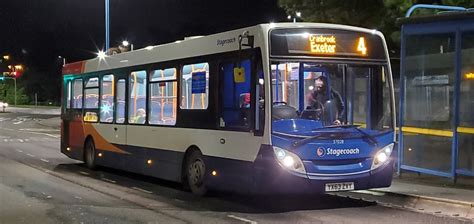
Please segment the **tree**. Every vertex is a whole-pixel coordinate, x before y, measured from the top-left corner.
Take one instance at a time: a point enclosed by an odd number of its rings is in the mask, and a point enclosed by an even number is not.
[[[400,41],[400,26],[397,22],[397,19],[403,17],[410,7],[414,4],[438,4],[462,6],[467,8],[474,7],[474,0],[407,0],[279,0],[279,4],[287,13],[292,15],[298,11],[302,13],[302,20],[310,22],[324,22],[351,25],[381,30],[385,35],[390,49],[397,57],[399,55]],[[416,12],[418,14],[433,13],[433,11],[427,10],[421,10]]]

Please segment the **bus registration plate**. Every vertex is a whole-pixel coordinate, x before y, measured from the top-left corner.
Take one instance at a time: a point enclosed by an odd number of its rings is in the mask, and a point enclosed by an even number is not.
[[[342,183],[329,183],[325,184],[325,191],[328,192],[343,191],[354,190],[354,182],[346,182]]]

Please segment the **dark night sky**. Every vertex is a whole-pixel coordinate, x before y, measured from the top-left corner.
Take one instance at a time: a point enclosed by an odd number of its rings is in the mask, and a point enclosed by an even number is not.
[[[97,50],[104,47],[104,0],[0,0],[0,53],[9,53],[39,70],[47,70],[59,55],[66,57],[69,62],[91,58]],[[111,46],[118,45],[122,40],[127,39],[139,48],[173,41],[188,36],[209,34],[272,21],[282,21],[286,17],[284,11],[277,6],[277,0],[236,0],[232,1],[202,0],[110,0],[111,24]]]

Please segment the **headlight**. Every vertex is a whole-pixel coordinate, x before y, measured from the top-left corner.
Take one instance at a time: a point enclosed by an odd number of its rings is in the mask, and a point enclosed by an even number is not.
[[[394,144],[395,143],[393,143],[386,146],[380,150],[375,154],[373,159],[372,170],[377,168],[388,162],[390,158],[390,156],[393,150]]]
[[[276,157],[278,161],[281,166],[290,170],[300,173],[306,173],[303,163],[299,157],[295,154],[286,150],[280,148],[275,146],[273,146],[274,152]]]

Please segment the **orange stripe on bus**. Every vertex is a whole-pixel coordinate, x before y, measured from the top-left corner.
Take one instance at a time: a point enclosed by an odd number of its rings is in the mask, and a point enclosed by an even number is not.
[[[109,142],[99,134],[95,128],[92,123],[90,123],[84,122],[84,136],[88,136],[88,135],[92,136],[96,148],[102,150],[107,151],[124,154],[131,154],[115,146]]]

